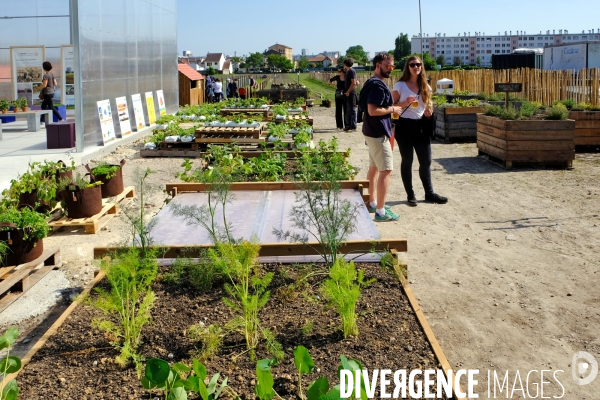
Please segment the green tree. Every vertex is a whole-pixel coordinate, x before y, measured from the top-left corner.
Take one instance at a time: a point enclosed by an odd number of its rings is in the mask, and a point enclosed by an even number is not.
[[[301,56],[298,62],[298,69],[299,67],[302,71],[303,70],[309,67],[309,62],[307,57],[303,55],[304,56]]]
[[[337,61],[337,65],[339,66],[343,66],[343,64],[345,60],[348,57],[344,56],[340,56]]]
[[[346,58],[352,57],[358,64],[366,65],[369,61],[367,56],[366,53],[361,45],[356,45],[348,48],[346,52]]]
[[[214,75],[216,74],[216,70],[211,66],[209,66],[206,70],[206,74],[209,75]]]
[[[458,56],[454,56],[453,61],[454,66],[461,66],[462,64],[462,59]]]
[[[443,67],[446,63],[445,56],[443,55],[441,55],[436,58],[436,60],[437,64]]]
[[[289,59],[282,55],[274,54],[270,54],[272,55],[267,56],[267,63],[269,67],[275,68],[283,70],[289,70],[293,69],[293,65],[291,61]]]
[[[236,70],[240,68],[242,68],[241,67],[240,63],[243,61],[242,57],[234,56],[235,57],[231,57],[231,61],[234,66],[235,64],[235,68]]]
[[[411,54],[411,44],[407,34],[400,33],[400,34],[395,40],[395,47],[393,53],[395,60],[399,60],[408,55]]]
[[[476,64],[477,66],[481,66],[482,60],[480,56],[478,56],[476,60]]]
[[[258,52],[254,52],[256,53],[252,53],[247,57],[246,58],[246,68],[254,68],[252,69],[261,68],[264,64],[264,60],[262,54]]]

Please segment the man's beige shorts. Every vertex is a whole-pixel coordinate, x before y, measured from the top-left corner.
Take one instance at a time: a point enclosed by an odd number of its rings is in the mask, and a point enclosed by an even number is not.
[[[387,136],[376,138],[365,136],[364,137],[369,150],[369,166],[375,166],[380,171],[393,171],[393,152],[391,147],[390,140]]]

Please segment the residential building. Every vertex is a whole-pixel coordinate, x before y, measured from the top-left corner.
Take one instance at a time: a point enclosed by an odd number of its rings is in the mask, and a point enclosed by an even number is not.
[[[270,46],[265,53],[265,54],[269,51],[273,50],[279,54],[284,56],[293,62],[293,59],[292,48],[289,47],[282,44],[277,44]]]
[[[415,53],[428,52],[434,60],[442,54],[445,58],[446,64],[453,64],[455,57],[459,57],[462,63],[466,65],[476,65],[479,58],[481,66],[491,66],[491,59],[493,54],[509,54],[518,48],[543,48],[547,46],[585,41],[600,42],[600,29],[593,29],[574,34],[567,30],[559,29],[537,34],[529,34],[524,31],[506,31],[497,35],[487,35],[483,32],[466,32],[460,33],[456,36],[449,36],[438,32],[432,37],[425,33],[422,39],[416,35],[411,38],[411,51]],[[422,50],[420,48],[422,42]]]
[[[223,65],[222,73],[225,74],[231,74],[233,73],[233,69],[232,62],[230,61],[225,61]]]
[[[204,59],[206,57],[195,57],[190,54],[189,56],[179,57],[178,58],[178,64],[187,64],[191,67],[197,71],[203,71],[204,69],[202,65],[203,65]]]
[[[210,67],[214,68],[216,70],[223,70],[223,66],[225,62],[225,57],[223,53],[208,53],[206,57],[204,59],[201,65],[202,69],[207,69]]]

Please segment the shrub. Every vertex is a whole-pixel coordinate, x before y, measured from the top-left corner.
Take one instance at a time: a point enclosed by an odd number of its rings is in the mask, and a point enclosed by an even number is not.
[[[502,106],[491,106],[486,109],[485,115],[496,117],[505,120],[515,120],[519,119],[519,113],[515,109],[515,108],[511,106],[507,109]]]
[[[565,99],[567,100],[563,100],[555,101],[552,105],[553,107],[559,104],[561,104],[565,106],[567,110],[571,110],[576,104],[574,100],[570,99]]]
[[[551,120],[563,120],[567,119],[568,115],[568,111],[567,107],[563,104],[559,103],[554,105],[546,111],[546,119]]]

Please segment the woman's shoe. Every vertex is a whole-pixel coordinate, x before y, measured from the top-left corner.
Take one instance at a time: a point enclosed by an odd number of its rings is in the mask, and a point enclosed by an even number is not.
[[[412,196],[408,196],[408,197],[407,201],[409,206],[414,207],[418,205],[416,197],[414,195]]]
[[[431,193],[433,194],[426,194],[425,197],[425,201],[428,203],[442,204],[446,204],[448,202],[448,198],[445,197],[435,193]]]

